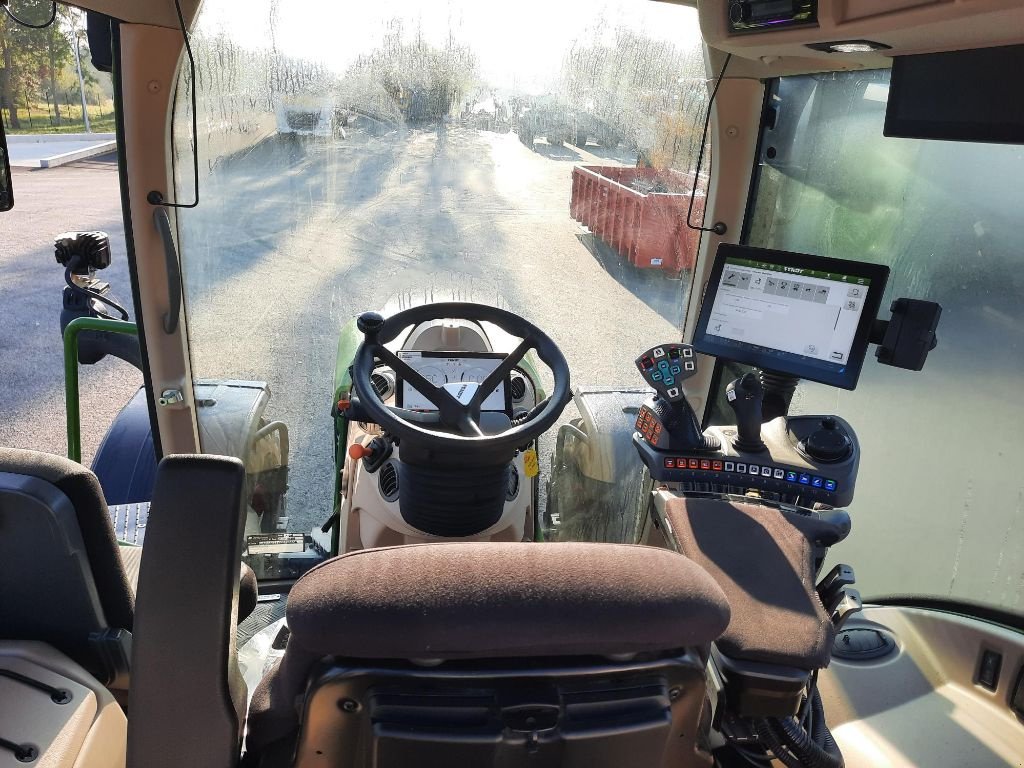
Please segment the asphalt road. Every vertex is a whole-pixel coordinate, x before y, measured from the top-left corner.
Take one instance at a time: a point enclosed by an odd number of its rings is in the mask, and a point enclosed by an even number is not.
[[[531,152],[514,136],[450,126],[377,135],[355,130],[345,140],[275,138],[216,166],[201,182],[201,207],[183,213],[181,246],[195,377],[209,379],[254,379],[269,382],[272,394],[267,416],[287,422],[291,434],[290,529],[307,530],[327,517],[332,485],[332,423],[329,417],[338,330],[355,313],[382,308],[390,298],[405,291],[426,289],[471,300],[501,301],[548,332],[567,355],[575,386],[641,385],[631,363],[636,354],[656,342],[677,338],[687,283],[623,265],[568,216],[572,165],[633,163],[630,156],[591,145],[586,149],[549,146],[540,139]],[[0,218],[2,301],[8,321],[0,325],[0,444],[65,452],[61,349],[58,328],[62,275],[52,256],[52,236],[66,229],[104,229],[111,234],[115,262],[104,275],[119,296],[129,297],[115,164],[108,158],[41,172],[15,172],[16,210]],[[88,463],[109,422],[142,382],[140,374],[117,360],[83,369],[83,459]]]
[[[53,240],[60,232],[84,229],[105,231],[111,236],[112,266],[100,274],[130,309],[131,294],[126,259],[116,163],[113,154],[44,171],[12,168],[16,206],[12,211],[0,215],[0,445],[64,454],[67,450],[62,346],[59,323],[64,282],[63,270],[54,259]],[[89,463],[108,425],[122,406],[142,384],[142,375],[130,365],[110,358],[94,366],[83,367],[80,374],[84,463]]]

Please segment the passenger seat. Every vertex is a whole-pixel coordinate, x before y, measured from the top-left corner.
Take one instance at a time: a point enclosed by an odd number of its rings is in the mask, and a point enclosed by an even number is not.
[[[135,594],[142,552],[142,547],[119,546],[100,485],[95,475],[83,466],[62,457],[34,451],[0,448],[0,581],[0,639],[43,641],[70,657],[110,687],[122,687],[130,651],[130,633],[133,627]],[[244,619],[256,604],[256,579],[250,568],[242,564],[238,620]]]

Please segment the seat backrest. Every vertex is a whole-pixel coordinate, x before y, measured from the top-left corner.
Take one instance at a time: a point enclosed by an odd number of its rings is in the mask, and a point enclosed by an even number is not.
[[[132,630],[134,598],[118,554],[118,545],[98,481],[88,469],[61,457],[32,451],[0,448],[0,617],[0,639],[38,640],[49,643],[96,674],[104,665],[89,641],[90,633],[106,629]]]
[[[701,568],[681,555],[661,549],[613,544],[468,542],[418,545],[355,552],[318,565],[297,582],[289,595],[288,622],[291,632],[284,657],[256,690],[250,709],[248,747],[256,755],[295,757],[298,766],[332,754],[333,763],[360,766],[518,764],[517,753],[544,753],[538,765],[687,765],[707,763],[694,742],[704,696],[703,670],[709,646],[729,624],[729,607],[721,590]]]

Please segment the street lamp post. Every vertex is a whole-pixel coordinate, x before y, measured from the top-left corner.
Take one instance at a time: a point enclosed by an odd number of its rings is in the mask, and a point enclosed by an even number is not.
[[[80,87],[80,92],[83,114],[84,127],[86,133],[91,133],[91,127],[87,107],[84,79],[82,72],[80,53],[80,41],[79,30],[73,24],[72,29],[75,40],[74,50],[77,74]]]

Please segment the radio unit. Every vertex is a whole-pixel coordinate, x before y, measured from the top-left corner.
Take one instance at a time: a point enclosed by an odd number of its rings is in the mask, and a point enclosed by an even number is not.
[[[731,33],[743,33],[765,31],[817,24],[817,0],[730,0],[727,5],[728,24]]]

